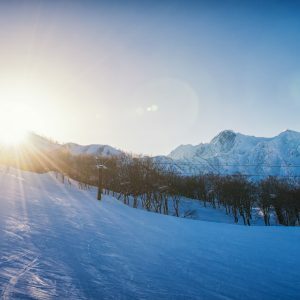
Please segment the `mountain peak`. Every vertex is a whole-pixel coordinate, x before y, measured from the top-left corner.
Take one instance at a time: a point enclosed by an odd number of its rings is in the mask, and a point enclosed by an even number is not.
[[[300,136],[300,133],[296,131],[288,129],[284,131],[279,134],[278,136],[284,136],[288,135],[295,136]]]
[[[236,133],[232,130],[225,130],[223,131],[222,131],[216,136],[211,140],[211,143],[219,143],[223,144],[228,142],[232,142],[236,137],[237,133]]]
[[[216,146],[221,152],[227,152],[234,146],[237,135],[238,134],[231,130],[225,130],[221,132],[215,137],[211,140],[211,144]]]

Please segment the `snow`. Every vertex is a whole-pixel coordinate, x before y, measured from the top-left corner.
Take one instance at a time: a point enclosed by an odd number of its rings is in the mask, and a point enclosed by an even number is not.
[[[68,143],[61,146],[71,152],[71,154],[76,155],[86,154],[87,155],[92,155],[111,156],[117,156],[122,154],[123,152],[112,147],[108,145],[101,145],[95,144],[84,146],[72,143]]]
[[[73,155],[90,155],[113,156],[118,156],[123,154],[123,152],[111,146],[107,145],[96,144],[86,145],[81,145],[74,143],[69,143],[61,144],[39,135],[32,132],[30,132],[27,137],[23,145],[27,146],[27,150],[30,149],[39,150],[45,152],[62,149],[69,151]],[[2,145],[0,145],[0,148],[5,147]]]
[[[271,175],[275,176],[300,176],[300,133],[295,131],[287,130],[274,137],[270,138],[257,137],[245,135],[228,130],[220,132],[210,143],[195,145],[182,145],[171,152],[168,156],[168,162],[170,158],[178,172],[187,175],[192,175],[211,172],[219,174],[232,174],[237,173],[253,175],[262,175],[262,177]],[[159,162],[166,161],[161,156]]]
[[[210,202],[203,203],[204,201],[182,197],[180,197],[179,206],[178,204],[179,212],[179,216],[182,218],[187,218],[191,219],[211,222],[224,223],[234,224],[234,218],[232,214],[226,214],[226,209],[222,206],[216,205],[214,208]],[[258,207],[253,207],[251,213],[252,217],[250,222],[252,226],[265,226],[263,215],[261,211]],[[275,211],[271,209],[270,212],[270,225],[272,226],[279,225],[276,216]],[[175,216],[175,210],[173,204],[172,198],[168,198],[168,207],[169,215]],[[143,206],[140,198],[137,198],[137,209],[147,210]],[[133,207],[134,201],[133,197],[128,197],[127,200],[128,201],[127,205]],[[243,220],[241,216],[238,216],[238,224],[244,226]],[[124,202],[124,198],[117,195],[118,201]],[[153,207],[149,210],[155,212],[155,208]]]
[[[153,157],[153,161],[166,169],[174,170],[183,175],[196,175],[210,173],[226,175],[239,173],[246,175],[255,175],[248,177],[259,179],[268,176],[300,176],[300,133],[295,131],[287,130],[274,137],[269,138],[250,136],[235,132],[231,130],[224,130],[212,139],[210,143],[202,143],[196,146],[190,145],[181,145],[174,150],[167,156],[159,156]],[[75,155],[85,154],[90,155],[113,156],[121,156],[126,153],[108,145],[94,144],[85,146],[73,143],[60,144],[32,133],[29,139],[28,144],[34,147],[27,147],[30,149],[37,149],[45,152],[60,149],[66,150]]]
[[[219,223],[191,220],[156,214],[134,209],[122,204],[111,196],[104,196],[102,202],[96,201],[96,190],[80,191],[74,181],[62,183],[59,176],[57,179],[54,173],[38,174],[12,169],[8,172],[2,168],[0,175],[0,299],[239,299],[299,299],[300,289],[299,260],[300,246],[300,228],[284,227],[250,227]]]

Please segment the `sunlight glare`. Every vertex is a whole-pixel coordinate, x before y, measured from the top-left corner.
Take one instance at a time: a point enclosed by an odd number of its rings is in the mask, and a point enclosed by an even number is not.
[[[3,144],[9,146],[13,146],[21,144],[25,140],[28,133],[27,131],[19,127],[14,127],[9,129],[5,131],[4,130],[0,130],[0,144]]]
[[[9,146],[14,146],[19,144],[25,141],[27,135],[29,130],[29,125],[28,118],[30,118],[30,115],[27,110],[22,104],[18,103],[14,103],[2,108],[0,115],[0,143]]]

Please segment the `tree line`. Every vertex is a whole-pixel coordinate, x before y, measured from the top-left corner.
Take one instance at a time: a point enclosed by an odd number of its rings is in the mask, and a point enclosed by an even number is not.
[[[240,219],[246,225],[251,225],[254,208],[258,208],[266,226],[271,225],[270,219],[273,214],[280,225],[293,226],[300,225],[300,186],[298,182],[285,180],[274,177],[269,177],[259,181],[253,181],[241,175],[229,175],[223,176],[212,174],[208,174],[196,176],[182,176],[171,169],[157,164],[150,158],[137,157],[125,154],[120,156],[104,157],[98,158],[107,168],[103,173],[103,186],[106,192],[110,191],[113,195],[121,200],[126,204],[136,208],[140,206],[146,210],[164,214],[172,214],[180,217],[180,200],[181,196],[202,201],[204,206],[208,205],[214,208],[224,208],[226,214],[231,215],[236,224]],[[32,151],[32,149],[23,149],[18,152],[11,153],[0,153],[0,163],[17,167],[26,170],[41,172],[54,171],[62,174],[62,178],[69,177],[77,181],[80,188],[85,189],[98,185],[98,173],[95,156],[89,155],[71,155],[68,151],[60,150],[54,150],[50,152]]]

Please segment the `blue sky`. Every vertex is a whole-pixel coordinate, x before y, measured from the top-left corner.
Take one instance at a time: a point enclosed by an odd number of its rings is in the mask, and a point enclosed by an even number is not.
[[[85,144],[92,143],[106,143],[135,153],[166,154],[179,144],[207,142],[221,130],[230,129],[248,134],[263,136],[272,136],[288,128],[300,131],[300,32],[300,7],[296,1],[1,1],[0,6],[0,105],[5,108],[8,102],[16,106],[21,105],[28,110],[28,119],[23,119],[29,128],[63,142],[72,141]]]

